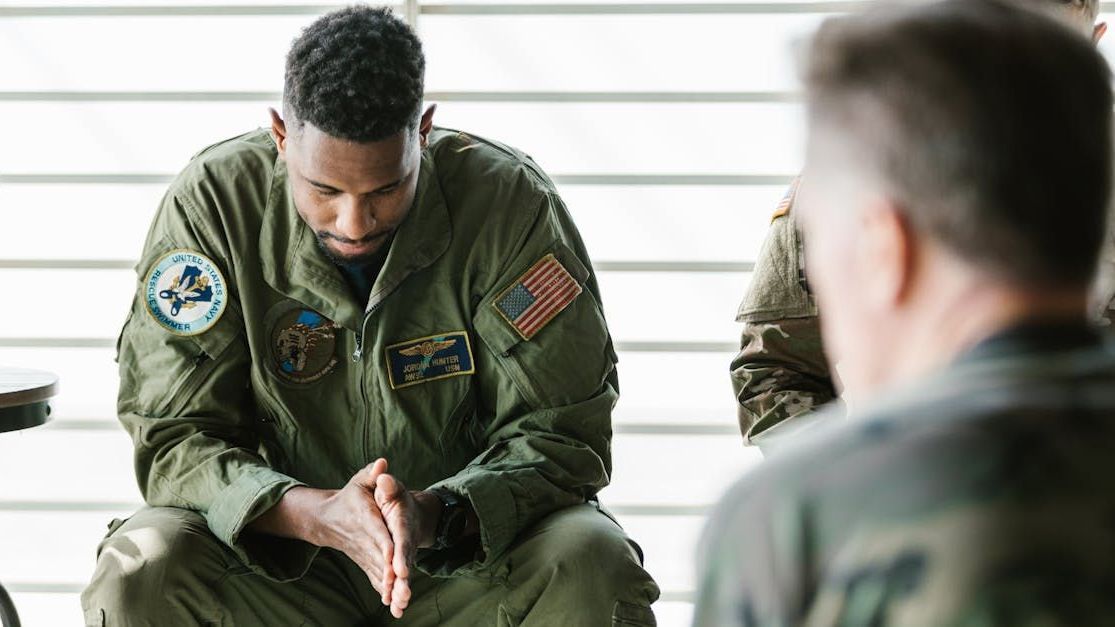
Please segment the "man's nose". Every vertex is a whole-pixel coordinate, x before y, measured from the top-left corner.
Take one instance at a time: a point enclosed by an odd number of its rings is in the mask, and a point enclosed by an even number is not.
[[[335,228],[338,235],[351,240],[359,240],[375,230],[377,223],[374,210],[358,197],[346,195],[340,204],[336,219]]]

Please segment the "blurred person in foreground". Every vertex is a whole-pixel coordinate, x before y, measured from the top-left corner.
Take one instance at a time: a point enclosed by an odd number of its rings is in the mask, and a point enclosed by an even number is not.
[[[927,5],[877,8],[864,14],[828,20],[816,35],[803,65],[809,124],[807,162],[798,201],[809,275],[821,312],[825,347],[855,396],[849,421],[827,421],[790,442],[731,490],[714,513],[700,547],[697,625],[1094,625],[1115,623],[1115,495],[1109,487],[1115,466],[1115,356],[1089,321],[1088,299],[1104,237],[1111,180],[1111,92],[1108,66],[1088,40],[1044,15],[995,0],[951,0]]]
[[[771,226],[757,260],[752,278],[735,320],[743,324],[739,351],[730,366],[740,429],[745,441],[769,451],[812,421],[796,420],[833,401],[839,402],[841,386],[837,367],[830,368],[823,349],[816,301],[809,289],[795,204],[800,177],[792,185],[772,215]],[[1017,4],[1046,12],[1097,43],[1105,33],[1108,25],[1097,21],[1100,0],[1012,0]],[[1098,323],[1108,325],[1115,314],[1115,250],[1109,241],[1093,291],[1093,315]]]

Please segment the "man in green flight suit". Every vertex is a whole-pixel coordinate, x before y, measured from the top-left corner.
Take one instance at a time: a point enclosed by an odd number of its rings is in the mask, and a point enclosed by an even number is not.
[[[839,399],[842,384],[827,362],[823,351],[817,306],[808,288],[800,234],[794,209],[799,181],[795,181],[773,214],[770,230],[760,252],[749,287],[737,313],[737,322],[743,323],[740,351],[731,363],[731,379],[736,397],[739,424],[745,442],[769,449],[807,426],[811,421],[797,420],[821,406]],[[1100,0],[1012,0],[1018,4],[1046,11],[1098,42],[1106,31],[1106,24],[1096,22]],[[1093,293],[1098,315],[1110,320],[1115,314],[1115,249],[1108,244]]]
[[[653,625],[658,588],[643,568],[640,550],[594,499],[611,477],[611,412],[618,395],[615,355],[588,254],[553,184],[529,157],[507,146],[433,126],[434,107],[423,110],[424,56],[414,33],[388,10],[353,6],[319,18],[295,41],[287,59],[282,115],[272,110],[272,125],[202,150],[173,182],[153,222],[139,266],[136,298],[119,342],[119,417],[134,440],[137,478],[148,507],[112,526],[81,602],[89,625],[305,625],[402,624],[425,625]]]
[[[1115,625],[1114,493],[1110,485],[1115,465],[1115,350],[1090,319],[1088,302],[1106,232],[1112,177],[1112,91],[1109,65],[1086,39],[1044,15],[1000,0],[949,0],[934,3],[881,3],[867,13],[828,20],[814,38],[803,67],[809,130],[798,214],[827,351],[856,397],[847,420],[824,420],[784,445],[733,488],[714,512],[701,545],[697,627],[812,625],[840,626]]]

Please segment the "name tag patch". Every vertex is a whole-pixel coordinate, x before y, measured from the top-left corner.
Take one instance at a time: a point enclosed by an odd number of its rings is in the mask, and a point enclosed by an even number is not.
[[[393,390],[450,377],[473,374],[475,370],[468,334],[462,330],[421,338],[388,346],[385,350],[388,363],[389,381]]]

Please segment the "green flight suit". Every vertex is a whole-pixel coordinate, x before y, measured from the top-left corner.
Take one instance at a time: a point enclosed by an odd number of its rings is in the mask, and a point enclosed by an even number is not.
[[[246,527],[292,487],[341,488],[359,468],[383,456],[409,489],[447,488],[470,501],[480,520],[480,540],[472,546],[420,551],[414,598],[404,620],[411,624],[652,624],[658,588],[642,568],[639,549],[592,500],[610,480],[611,412],[618,396],[616,359],[588,254],[553,184],[529,157],[509,147],[438,128],[423,153],[415,206],[397,232],[367,303],[360,303],[293,207],[284,165],[268,132],[261,129],[210,147],[197,155],[171,186],[153,222],[138,269],[137,296],[119,341],[119,418],[134,439],[136,476],[149,508],[113,530],[99,549],[97,571],[82,600],[88,624],[129,624],[269,624],[387,624],[391,619],[362,573],[344,556],[297,541],[253,533]],[[548,264],[566,299],[534,294],[544,310],[529,323],[513,317],[538,263]]]

